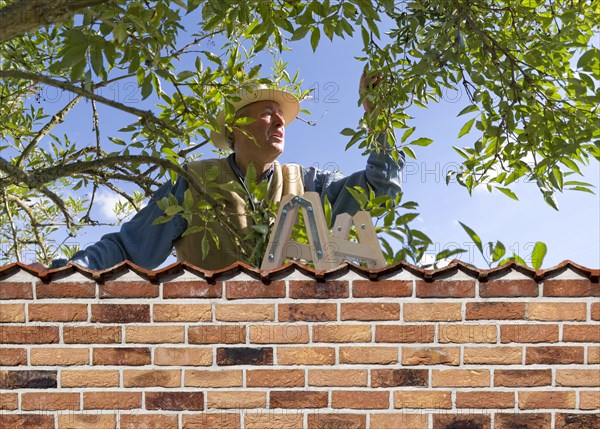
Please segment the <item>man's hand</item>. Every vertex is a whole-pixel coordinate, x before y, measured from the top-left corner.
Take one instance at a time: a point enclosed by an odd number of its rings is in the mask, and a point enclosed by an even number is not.
[[[360,79],[359,90],[359,95],[363,97],[367,90],[371,89],[378,85],[382,77],[378,75],[368,77],[366,71],[363,71]],[[371,101],[365,99],[363,102],[363,106],[366,112],[370,112],[373,107]]]

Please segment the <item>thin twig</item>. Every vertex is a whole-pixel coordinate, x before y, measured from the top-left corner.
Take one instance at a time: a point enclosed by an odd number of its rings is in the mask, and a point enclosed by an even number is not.
[[[25,159],[42,138],[48,134],[55,126],[63,122],[66,115],[77,103],[81,99],[81,95],[78,95],[72,100],[62,109],[57,113],[42,127],[38,133],[26,147],[23,151],[19,157],[16,162],[16,166],[19,167],[24,159]]]
[[[183,131],[166,123],[162,120],[158,118],[150,111],[146,111],[128,106],[128,105],[103,97],[92,92],[64,81],[60,81],[43,75],[17,70],[0,70],[0,78],[8,78],[25,79],[46,84],[52,86],[66,90],[84,97],[137,116],[141,118],[144,123],[152,123],[168,130],[179,136],[183,135]]]

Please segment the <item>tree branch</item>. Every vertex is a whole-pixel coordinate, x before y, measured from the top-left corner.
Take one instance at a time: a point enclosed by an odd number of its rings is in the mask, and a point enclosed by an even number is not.
[[[153,123],[170,131],[179,136],[184,135],[181,130],[171,126],[155,116],[151,111],[146,111],[125,105],[125,104],[114,101],[67,82],[57,80],[46,76],[24,71],[16,70],[0,70],[0,78],[3,79],[9,78],[24,79],[42,83],[69,91],[87,98],[134,115],[140,117],[144,123]]]
[[[30,31],[35,30],[44,25],[50,25],[70,17],[80,10],[89,7],[113,2],[113,0],[20,0],[0,9],[0,43],[3,43],[14,37]]]
[[[63,122],[66,115],[75,105],[82,97],[78,95],[72,100],[62,109],[51,118],[50,121],[43,126],[38,133],[27,146],[23,151],[19,157],[16,162],[16,166],[19,167],[23,161],[29,154],[41,139],[46,135],[57,125]]]

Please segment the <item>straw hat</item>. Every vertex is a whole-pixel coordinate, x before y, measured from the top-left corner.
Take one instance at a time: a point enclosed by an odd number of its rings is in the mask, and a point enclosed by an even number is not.
[[[263,84],[253,84],[242,89],[230,102],[233,105],[236,112],[243,107],[256,102],[268,100],[277,102],[281,108],[286,125],[292,122],[297,116],[300,109],[300,105],[299,101],[295,95],[289,92],[283,90],[271,88]],[[230,150],[226,137],[226,128],[224,122],[225,114],[222,110],[217,116],[217,120],[219,124],[219,132],[215,131],[211,131],[211,141],[219,149]]]

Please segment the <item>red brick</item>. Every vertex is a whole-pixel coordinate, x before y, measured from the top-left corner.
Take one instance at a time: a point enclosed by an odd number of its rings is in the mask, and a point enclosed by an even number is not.
[[[339,360],[340,364],[396,364],[398,361],[398,350],[394,347],[340,347],[339,354]]]
[[[222,429],[238,429],[241,427],[240,418],[240,413],[229,413],[219,412],[217,413],[184,414],[182,415],[183,422],[183,429],[213,429],[217,428]],[[131,428],[135,429],[139,428]]]
[[[64,326],[63,331],[63,339],[65,343],[72,344],[100,344],[121,343],[121,326],[102,326],[98,327],[94,326]]]
[[[25,322],[25,304],[0,304],[0,323],[20,323]]]
[[[185,369],[185,380],[184,382],[186,387],[241,387],[243,383],[243,374],[242,370],[199,370]]]
[[[433,429],[465,428],[491,429],[490,415],[478,415],[471,413],[467,414],[433,414]]]
[[[538,347],[526,347],[526,364],[562,365],[563,364],[584,364],[584,347],[566,346],[542,346]]]
[[[399,320],[400,312],[400,303],[378,303],[345,303],[341,305],[341,320],[379,321],[386,320]]]
[[[397,413],[389,414],[375,413],[370,415],[370,422],[371,428],[380,428],[409,429],[428,429],[428,422],[429,418],[427,414],[423,413]]]
[[[417,321],[421,322],[430,321],[458,321],[462,320],[461,307],[461,303],[403,303],[403,317],[404,321]]]
[[[150,429],[154,428],[167,429],[178,429],[178,415],[152,414],[127,414],[121,413],[120,422],[120,429],[140,429],[145,428]]]
[[[21,404],[21,409],[25,411],[43,411],[66,410],[80,410],[80,393],[52,392],[26,392],[22,393]]]
[[[341,325],[341,324],[321,324],[313,326],[313,342],[341,343],[360,342],[370,342],[372,335],[370,326],[366,324]]]
[[[556,369],[556,386],[581,387],[600,387],[600,372],[596,369],[560,369]]]
[[[527,387],[550,386],[552,382],[552,373],[551,369],[514,370],[506,370],[496,369],[494,372],[494,386],[511,387]]]
[[[99,292],[100,298],[155,298],[159,296],[159,289],[158,285],[150,283],[149,281],[107,281],[106,283],[99,285]]]
[[[107,391],[101,392],[83,392],[83,407],[88,410],[93,409],[98,410],[102,409],[106,410],[133,409],[141,408],[142,398],[142,392],[133,392],[129,391],[125,392]]]
[[[86,348],[59,348],[55,347],[51,348],[37,348],[37,347],[30,350],[30,364],[35,366],[54,365],[89,365],[89,350]]]
[[[590,364],[600,364],[600,346],[588,346],[587,349],[587,363]]]
[[[217,365],[221,366],[240,365],[273,365],[273,349],[269,347],[256,348],[254,347],[217,347]]]
[[[390,405],[389,391],[351,390],[340,391],[335,389],[332,393],[332,408],[366,409],[388,409]]]
[[[18,394],[16,393],[4,393],[0,394],[0,411],[5,410],[17,410],[18,408]]]
[[[325,391],[275,391],[271,390],[269,393],[270,403],[270,408],[289,408],[293,409],[318,408],[323,408],[327,407],[328,401],[328,393]]]
[[[36,295],[37,299],[48,298],[95,298],[96,294],[96,284],[93,282],[54,282],[47,284],[39,282],[36,285]]]
[[[256,413],[248,412],[244,414],[244,429],[265,429],[269,428],[286,429],[303,429],[303,415],[299,409],[297,412],[283,413],[279,410],[266,411],[262,410],[258,410]]]
[[[463,360],[465,364],[486,364],[501,365],[518,364],[522,364],[522,347],[506,347],[494,345],[489,347],[465,347]]]
[[[275,306],[271,304],[215,304],[215,319],[219,321],[239,322],[262,321],[273,321],[275,317]]]
[[[187,410],[204,410],[204,394],[201,392],[191,392],[187,391],[183,392],[174,392],[170,391],[160,392],[149,392],[145,392],[145,406],[147,410],[174,410],[178,411]]]
[[[558,325],[538,324],[516,324],[514,325],[501,325],[500,328],[501,343],[508,343],[514,342],[518,343],[529,343],[552,342],[558,342],[559,330]]]
[[[137,370],[125,369],[123,372],[123,387],[179,387],[181,384],[181,370],[177,369],[162,370],[150,369]]]
[[[496,324],[492,323],[481,324],[440,324],[438,327],[438,341],[441,343],[497,343],[497,333]]]
[[[493,280],[480,282],[479,289],[479,293],[482,298],[497,297],[535,297],[539,295],[539,286],[535,281],[527,279],[520,280]]]
[[[305,379],[304,370],[287,369],[275,370],[247,370],[246,375],[246,387],[303,387],[305,383]]]
[[[170,366],[174,365],[181,366],[208,366],[212,365],[212,349],[205,347],[159,347],[155,349],[154,356],[154,365],[165,365]]]
[[[251,281],[228,281],[225,283],[226,295],[226,299],[240,299],[263,298],[283,298],[286,296],[285,283],[284,281],[274,281],[269,284],[264,284],[258,281],[253,280]]]
[[[335,349],[331,347],[277,347],[277,365],[331,365],[335,364]]]
[[[150,364],[151,360],[151,353],[149,348],[143,347],[123,347],[119,348],[93,348],[93,365],[114,365],[137,366]]]
[[[116,414],[79,414],[69,413],[67,414],[58,414],[58,429],[114,429],[116,426]]]
[[[32,286],[31,282],[0,282],[0,300],[19,299],[33,299],[33,295]]]
[[[547,413],[531,413],[509,412],[504,413],[495,413],[495,425],[494,429],[534,429],[551,428],[551,414]]]
[[[0,427],[15,429],[27,428],[46,429],[54,429],[54,416],[49,414],[25,414],[21,413],[17,414],[8,414],[0,413]]]
[[[340,428],[347,429],[362,429],[366,428],[366,415],[362,414],[347,414],[333,413],[329,414],[325,413],[320,413],[316,414],[308,414],[308,429],[336,429]]]
[[[99,323],[137,323],[150,322],[150,309],[149,305],[143,304],[91,304],[92,310],[91,321]]]
[[[196,326],[190,326],[188,329],[188,342],[191,344],[227,344],[246,343],[246,326],[239,324],[229,324],[209,325],[204,324]]]
[[[352,386],[361,387],[366,387],[367,383],[368,371],[365,369],[352,370],[336,369],[310,369],[308,372],[308,386],[315,386],[340,387],[348,387]]]
[[[128,343],[144,343],[149,344],[172,343],[183,343],[185,339],[185,327],[180,325],[130,325],[125,327],[125,341]]]
[[[458,391],[456,394],[456,408],[478,409],[479,408],[491,409],[514,408],[515,396],[514,392],[490,391],[482,391],[481,390],[468,392]]]
[[[371,369],[371,387],[388,387],[411,386],[428,386],[429,382],[429,371],[426,369]]]
[[[29,321],[60,322],[71,322],[86,321],[88,318],[87,304],[63,304],[29,304],[28,309],[28,313]]]
[[[212,320],[212,305],[207,303],[208,304],[153,304],[153,322],[170,322],[174,321],[179,322],[208,322]]]
[[[0,366],[13,366],[26,365],[27,361],[27,354],[26,349],[16,348],[5,348],[4,346],[0,348]]]
[[[486,369],[469,370],[467,369],[447,369],[443,370],[432,370],[431,385],[433,387],[490,387],[490,370]]]
[[[99,387],[119,387],[120,381],[119,370],[62,370],[60,379],[61,381],[61,388]]]
[[[416,296],[420,298],[466,298],[475,296],[475,280],[436,280],[429,282],[418,280],[416,282]]]
[[[484,319],[497,320],[510,320],[525,319],[525,303],[495,302],[474,302],[466,304],[466,320],[480,320]]]
[[[394,407],[397,409],[452,409],[452,402],[451,391],[431,390],[414,390],[394,390]]]
[[[0,372],[0,389],[30,389],[34,388],[39,389],[57,388],[57,370],[4,370]]]
[[[575,408],[576,395],[574,391],[521,391],[518,393],[519,403],[519,409],[556,409]]]
[[[163,286],[163,296],[165,299],[176,298],[186,298],[205,299],[220,298],[222,295],[222,282],[216,282],[214,285],[203,281],[177,281],[175,282],[166,282]]]
[[[458,366],[460,363],[460,347],[402,347],[402,364],[405,365],[441,365],[439,364]]]
[[[587,317],[586,303],[558,302],[529,302],[527,305],[528,320],[553,321],[585,321]]]
[[[578,414],[556,413],[556,420],[555,429],[589,429],[596,428],[600,427],[600,413],[586,414]]]
[[[600,320],[600,302],[595,302],[591,303],[591,319],[596,321]]]
[[[428,343],[433,342],[435,334],[435,327],[432,323],[427,325],[423,324],[417,325],[403,324],[401,325],[376,325],[375,338],[375,342],[398,343]]]
[[[579,396],[580,394],[579,409],[584,410],[595,410],[600,409],[600,389],[589,391],[580,391]]]
[[[0,325],[0,344],[40,344],[59,343],[59,328],[55,326],[10,326]]]
[[[600,284],[597,282],[592,282],[588,279],[577,279],[567,280],[552,279],[544,281],[544,296],[553,297],[600,297]]]
[[[378,281],[358,280],[354,280],[352,283],[352,296],[356,298],[383,297],[408,297],[412,296],[413,282],[405,280],[382,280]]]
[[[290,322],[297,321],[316,322],[333,321],[337,320],[337,304],[333,303],[312,303],[308,304],[278,304],[278,318],[280,322]]]
[[[600,343],[600,324],[594,324],[590,325],[563,325],[563,336],[562,340],[565,342],[587,342]]]
[[[263,344],[305,344],[309,342],[308,330],[308,326],[295,324],[285,324],[281,325],[254,325],[250,327],[250,333],[249,337],[250,343]]]
[[[290,298],[297,299],[323,299],[348,298],[349,294],[349,289],[348,282],[346,281],[329,280],[325,282],[319,282],[312,280],[293,280],[289,282],[289,290]]]
[[[215,409],[235,409],[240,410],[262,408],[266,407],[266,391],[236,391],[230,390],[224,391],[209,391],[207,400],[208,408]]]

